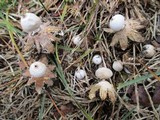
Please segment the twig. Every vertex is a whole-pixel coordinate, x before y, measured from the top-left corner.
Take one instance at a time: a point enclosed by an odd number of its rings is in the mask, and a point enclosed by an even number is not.
[[[53,105],[54,105],[59,114],[63,117],[61,118],[65,118],[61,111],[59,109],[51,96],[47,90],[46,92],[47,94],[51,100]]]

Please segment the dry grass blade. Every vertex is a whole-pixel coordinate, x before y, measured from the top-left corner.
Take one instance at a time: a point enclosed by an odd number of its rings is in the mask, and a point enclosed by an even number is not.
[[[21,59],[24,63],[27,68],[28,66],[28,65],[25,60],[17,45],[14,39],[13,33],[10,29],[12,28],[10,27],[13,27],[11,24],[6,24],[6,26],[8,29],[9,35],[11,40],[13,44],[16,49],[16,50],[18,53]],[[9,19],[8,15],[9,13],[8,12],[10,11],[7,11],[6,16],[6,21],[9,23]]]
[[[153,76],[158,80],[160,81],[160,77],[154,72],[152,70],[151,71],[149,67],[145,65],[140,61],[139,61],[149,72],[152,76]]]

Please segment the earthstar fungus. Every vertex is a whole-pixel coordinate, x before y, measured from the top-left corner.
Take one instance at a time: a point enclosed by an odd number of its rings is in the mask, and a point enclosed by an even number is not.
[[[47,84],[48,86],[52,86],[53,84],[53,80],[52,82],[51,78],[55,78],[56,76],[56,75],[53,71],[55,67],[54,65],[48,65],[48,61],[46,57],[43,58],[38,61],[34,62],[31,60],[27,62],[30,66],[30,67],[26,69],[21,61],[20,63],[19,61],[19,65],[22,70],[23,72],[24,70],[23,76],[28,77],[29,77],[29,79],[27,83],[28,86],[32,84],[33,83],[35,83],[35,88],[38,94],[41,94],[43,86],[45,85],[43,84]]]

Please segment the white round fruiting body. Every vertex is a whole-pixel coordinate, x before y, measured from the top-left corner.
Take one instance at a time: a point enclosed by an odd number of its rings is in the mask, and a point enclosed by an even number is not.
[[[82,80],[86,75],[86,71],[82,69],[78,69],[80,70],[75,71],[75,76],[78,80]]]
[[[102,61],[102,59],[100,55],[94,55],[92,59],[92,62],[97,65],[99,65]]]
[[[142,53],[146,58],[150,58],[154,56],[156,52],[155,47],[154,46],[150,44],[147,44],[143,46],[143,50]]]
[[[112,68],[116,71],[122,71],[123,67],[123,64],[121,60],[116,60],[118,61],[114,61],[112,65]]]
[[[80,35],[77,35],[73,37],[72,40],[74,44],[78,46],[82,43],[82,39]]]
[[[38,61],[33,63],[30,65],[29,71],[32,77],[38,78],[39,77],[43,77],[45,75],[47,68],[45,64],[41,62]]]
[[[125,26],[125,17],[124,16],[120,14],[115,14],[117,15],[114,15],[111,19],[109,23],[109,27],[114,31],[118,31],[122,30]]]
[[[39,27],[40,29],[40,25],[42,24],[41,18],[40,20],[40,17],[39,17],[33,13],[25,13],[25,15],[21,17],[20,23],[23,30],[25,32],[29,33],[34,31],[38,29]]]
[[[96,77],[100,79],[107,79],[112,77],[113,75],[113,73],[109,68],[103,67],[99,68],[98,68],[95,73]]]

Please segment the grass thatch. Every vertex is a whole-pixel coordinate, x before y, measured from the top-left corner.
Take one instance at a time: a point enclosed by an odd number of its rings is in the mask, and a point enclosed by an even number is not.
[[[160,120],[160,108],[158,100],[160,101],[159,92],[159,66],[160,54],[159,50],[160,32],[160,0],[76,0],[21,0],[1,0],[0,3],[0,59],[0,119],[5,120],[55,120],[59,119],[78,120],[106,120],[110,119],[117,120]],[[26,43],[25,38],[28,35],[22,31],[20,24],[20,15],[27,12],[31,12],[36,14],[41,17],[44,23],[50,22],[50,25],[62,28],[62,31],[52,33],[58,40],[57,42],[53,42],[54,48],[54,53],[48,54],[38,53],[34,45],[27,51],[23,50]],[[108,23],[112,16],[117,13],[119,13],[132,19],[137,20],[146,27],[138,31],[144,37],[145,41],[140,43],[138,42],[129,41],[128,46],[126,50],[121,50],[119,43],[111,47],[110,45],[114,33],[107,33],[105,29],[108,28]],[[28,86],[26,84],[29,78],[23,76],[24,71],[20,69],[18,64],[21,60],[27,68],[29,60],[38,60],[44,55],[49,59],[49,63],[56,66],[54,73],[58,75],[53,79],[54,83],[52,87],[48,87],[46,85],[42,95],[38,95],[34,85]],[[106,66],[112,70],[114,74],[109,81],[113,84],[116,91],[117,100],[113,105],[109,99],[102,101],[100,99],[98,93],[96,98],[91,100],[87,97],[91,86],[101,81],[95,77],[95,70],[102,66]],[[157,50],[155,55],[149,59],[144,58],[141,54],[142,46],[149,43],[154,45]],[[124,70],[120,72],[115,72],[112,68],[113,61],[120,59],[127,64],[124,65]],[[82,80],[76,80],[74,74],[74,73],[77,68],[81,68],[87,71],[87,76]],[[96,54],[101,54],[103,62],[100,66],[92,64],[92,57]],[[80,47],[77,47],[73,44],[72,39],[76,35],[80,35],[83,41]],[[157,101],[152,100],[154,95]]]

